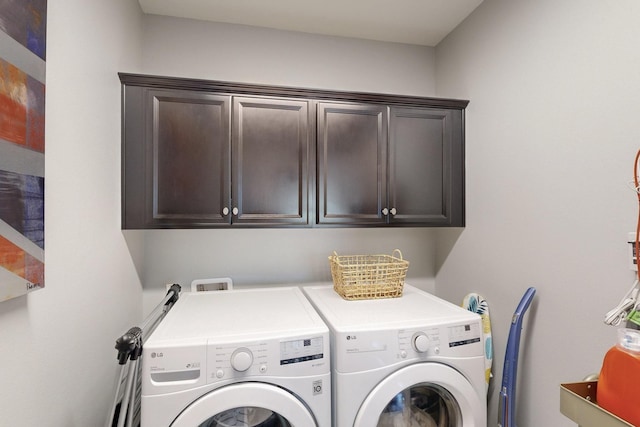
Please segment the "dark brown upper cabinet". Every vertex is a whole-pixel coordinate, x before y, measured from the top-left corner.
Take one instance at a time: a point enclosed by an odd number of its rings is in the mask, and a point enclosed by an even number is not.
[[[274,225],[307,225],[309,221],[309,197],[311,157],[307,101],[252,97],[236,97],[181,90],[125,87],[125,102],[123,169],[123,228],[193,228],[226,226],[234,224],[249,226]]]
[[[427,224],[435,226],[464,226],[464,158],[462,110],[427,108],[413,108],[391,107],[389,127],[388,185],[389,189],[387,203],[383,211],[390,223],[403,224]]]
[[[230,160],[230,119],[231,97],[191,91],[159,89],[127,85],[124,90],[123,141],[122,161],[123,183],[122,227],[130,229],[143,228],[179,228],[225,224],[227,220],[222,213],[224,206],[229,206],[230,200],[229,164]]]
[[[319,102],[318,107],[318,224],[367,225],[393,224],[399,225],[463,226],[464,220],[462,110],[407,107],[391,107],[368,104],[342,104]]]
[[[311,152],[307,101],[249,97],[233,97],[232,154],[232,222],[240,224],[275,224],[306,225],[309,221],[309,199]]]
[[[318,157],[318,223],[323,224],[349,224],[353,225],[382,224],[387,221],[382,212],[387,200],[387,110],[385,106],[365,104],[343,104],[320,102],[317,107],[318,121],[317,141]]]
[[[122,84],[122,227],[126,229],[163,228],[383,226],[464,226],[464,111],[467,101],[380,94],[342,92],[119,73]]]

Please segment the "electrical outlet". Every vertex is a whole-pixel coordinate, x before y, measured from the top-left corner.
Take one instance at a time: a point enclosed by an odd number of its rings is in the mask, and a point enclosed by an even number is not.
[[[220,290],[229,290],[233,288],[232,278],[213,278],[211,279],[200,279],[192,281],[191,286],[191,292],[219,291]]]
[[[636,232],[629,232],[627,240],[629,244],[628,258],[629,260],[630,269],[634,271],[638,271],[638,266],[636,250]]]

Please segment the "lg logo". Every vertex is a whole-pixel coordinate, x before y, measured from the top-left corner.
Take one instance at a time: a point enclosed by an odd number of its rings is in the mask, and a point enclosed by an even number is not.
[[[346,338],[348,340],[353,340],[357,339],[355,335],[347,335]]]

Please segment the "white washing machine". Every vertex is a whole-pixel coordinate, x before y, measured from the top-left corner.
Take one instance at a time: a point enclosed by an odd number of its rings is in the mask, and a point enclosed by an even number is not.
[[[141,427],[219,427],[235,426],[268,427],[331,427],[330,368],[330,331],[298,287],[286,287],[190,293],[184,293],[144,344],[142,361]]]
[[[402,297],[385,299],[348,301],[340,297],[331,286],[310,286],[303,289],[331,330],[331,347],[333,411],[333,427],[397,427],[401,426],[440,427],[487,427],[484,356],[481,321],[478,315],[406,284]]]

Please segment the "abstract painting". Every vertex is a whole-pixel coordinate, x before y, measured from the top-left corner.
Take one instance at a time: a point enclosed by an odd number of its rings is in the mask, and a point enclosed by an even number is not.
[[[46,48],[46,14],[47,0],[0,0],[0,302],[44,287],[44,251],[45,247],[44,228],[45,100]]]

